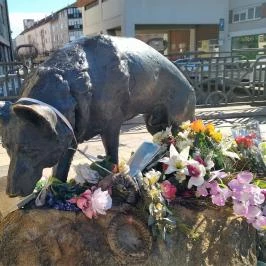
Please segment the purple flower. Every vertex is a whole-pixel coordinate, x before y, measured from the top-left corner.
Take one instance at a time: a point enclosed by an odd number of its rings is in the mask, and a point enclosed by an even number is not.
[[[215,182],[211,182],[209,183],[210,193],[212,195],[218,194],[220,190],[219,185],[217,182],[218,181],[213,181]]]
[[[230,190],[237,191],[241,191],[243,187],[243,184],[240,183],[238,179],[235,179],[231,180],[228,184],[228,186],[232,189]]]
[[[260,208],[256,206],[248,206],[246,216],[247,220],[252,223],[256,217],[260,216],[261,214],[262,216],[262,212]]]
[[[246,217],[248,210],[248,205],[245,201],[244,203],[239,201],[234,200],[233,203],[233,210],[236,215],[238,215]]]
[[[218,183],[216,181],[212,183],[210,183],[210,192],[212,200],[212,203],[218,206],[224,206],[226,201],[230,196],[231,198],[232,192],[229,188],[225,187],[224,188],[220,187]]]
[[[196,196],[198,197],[202,196],[205,197],[209,195],[207,188],[211,187],[210,186],[210,184],[209,183],[205,181],[202,185],[197,187]]]
[[[249,193],[249,200],[251,205],[258,205],[262,204],[265,200],[265,196],[262,189],[261,189],[255,185],[249,185],[248,190],[250,191],[246,191]]]
[[[253,174],[252,173],[247,171],[244,171],[237,174],[237,179],[239,182],[239,183],[243,184],[247,184],[251,182],[253,178]]]
[[[266,205],[265,205],[262,210],[264,216],[265,215],[266,217]]]
[[[221,170],[218,170],[210,172],[210,177],[208,181],[209,182],[210,182],[218,178],[218,179],[222,179],[228,176],[228,174],[221,169]]]
[[[266,228],[266,216],[260,215],[256,217],[252,223],[253,227],[258,230],[265,230]]]

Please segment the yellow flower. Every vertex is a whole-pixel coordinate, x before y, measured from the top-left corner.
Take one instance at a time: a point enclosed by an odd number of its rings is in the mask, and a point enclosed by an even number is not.
[[[190,126],[192,130],[193,131],[197,133],[203,132],[202,133],[205,131],[205,126],[202,120],[196,120],[192,122]]]
[[[213,139],[214,140],[219,143],[219,141],[220,143],[222,139],[222,135],[221,132],[217,131],[212,131],[214,132],[210,132],[210,135]]]
[[[163,204],[159,203],[157,203],[155,207],[158,211],[164,210],[163,209]]]
[[[211,133],[211,132],[215,131],[215,128],[213,124],[212,123],[208,123],[206,126],[206,131],[207,133]]]
[[[159,192],[156,188],[152,188],[152,189],[148,191],[148,195],[153,199],[157,198],[158,196],[159,198]]]
[[[130,170],[129,166],[126,162],[125,160],[120,160],[118,167],[118,172],[124,174],[128,174]]]
[[[161,172],[157,171],[156,171],[153,169],[151,170],[145,174],[144,181],[146,184],[151,186],[152,185],[156,183],[159,179],[161,175]]]

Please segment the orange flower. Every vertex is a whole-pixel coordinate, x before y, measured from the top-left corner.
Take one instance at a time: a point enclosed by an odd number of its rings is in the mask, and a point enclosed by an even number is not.
[[[196,132],[197,133],[206,131],[205,130],[205,126],[202,120],[196,120],[191,123],[191,127],[192,131]]]

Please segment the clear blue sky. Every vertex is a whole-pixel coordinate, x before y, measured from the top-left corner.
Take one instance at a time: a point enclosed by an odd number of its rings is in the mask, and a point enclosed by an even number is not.
[[[71,4],[76,1],[74,0],[25,0],[7,0],[9,11],[10,12],[45,12],[50,13],[58,10],[68,5],[69,4]]]
[[[12,33],[12,38],[14,38],[23,31],[23,19],[30,19],[39,20],[52,13],[61,9],[66,6],[75,2],[75,0],[7,0],[8,5],[10,22]]]

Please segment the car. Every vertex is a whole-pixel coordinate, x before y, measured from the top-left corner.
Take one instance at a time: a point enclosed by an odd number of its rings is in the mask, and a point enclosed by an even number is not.
[[[207,78],[209,76],[209,72],[210,68],[209,69],[210,62],[209,60],[202,58],[186,58],[184,59],[179,59],[175,61],[173,61],[173,64],[179,68],[185,75],[189,80],[199,80]]]

